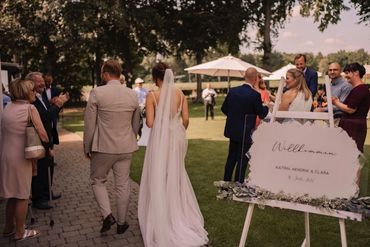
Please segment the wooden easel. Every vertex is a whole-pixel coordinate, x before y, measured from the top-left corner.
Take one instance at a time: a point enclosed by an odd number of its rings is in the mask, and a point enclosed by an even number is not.
[[[360,221],[362,220],[362,214],[349,212],[347,211],[323,209],[308,205],[288,202],[275,200],[266,200],[262,203],[256,199],[248,198],[239,198],[235,196],[233,198],[234,201],[244,202],[249,204],[240,242],[238,247],[244,247],[245,245],[252,217],[255,204],[262,204],[267,206],[304,212],[305,224],[305,238],[301,246],[302,247],[310,247],[310,233],[309,214],[311,213],[328,216],[335,217],[339,219],[341,241],[342,247],[347,247],[347,242],[345,224],[345,219]],[[275,103],[270,121],[270,123],[276,122],[276,118],[293,118],[313,120],[322,120],[329,121],[330,128],[334,128],[333,106],[331,100],[331,93],[330,82],[326,76],[325,84],[328,101],[328,112],[300,112],[278,111],[281,100],[285,80],[282,78],[280,82]]]

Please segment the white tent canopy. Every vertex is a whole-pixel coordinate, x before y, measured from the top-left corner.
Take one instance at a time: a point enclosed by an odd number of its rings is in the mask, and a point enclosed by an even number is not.
[[[266,77],[263,77],[263,80],[268,80],[266,81],[275,80],[280,80],[282,76],[283,77],[285,78],[286,74],[289,69],[296,68],[296,66],[290,63],[287,65],[286,65],[279,69],[275,71],[273,71],[271,75]]]
[[[289,69],[296,68],[296,66],[290,63],[286,65],[275,71],[274,70],[270,76],[263,77],[263,80],[272,81],[276,80],[280,80],[282,76],[283,77],[286,78],[286,74]],[[322,73],[317,71],[318,77],[321,77],[322,75]]]
[[[265,76],[271,74],[271,73],[263,69],[248,63],[242,60],[229,55],[210,62],[208,62],[191,67],[184,70],[194,74],[201,74],[213,76],[241,77],[243,78],[246,70],[251,67],[256,69],[260,73]]]

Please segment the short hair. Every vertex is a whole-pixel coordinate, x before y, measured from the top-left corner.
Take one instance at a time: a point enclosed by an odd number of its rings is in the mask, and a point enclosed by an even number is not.
[[[30,80],[23,80],[19,78],[14,80],[9,84],[9,92],[13,101],[18,100],[30,100],[30,93],[33,89],[34,91],[34,83]]]
[[[163,81],[166,69],[170,68],[169,67],[166,63],[160,62],[156,64],[152,69],[152,76],[154,80],[159,79]]]
[[[34,81],[35,76],[39,76],[43,77],[43,74],[40,72],[32,72],[28,73],[25,77],[25,80],[29,80]]]
[[[356,62],[354,63],[352,63],[345,66],[343,70],[345,72],[354,72],[358,71],[359,73],[360,78],[361,78],[365,75],[366,71],[365,67],[362,65]]]
[[[294,61],[295,61],[300,58],[303,57],[304,59],[305,64],[307,60],[307,59],[305,54],[297,54],[294,59]]]
[[[117,77],[115,78],[120,78],[120,76],[122,72],[122,68],[120,64],[117,60],[113,59],[108,59],[108,60],[104,62],[102,66],[101,71],[103,73],[107,72],[108,73],[112,76]]]

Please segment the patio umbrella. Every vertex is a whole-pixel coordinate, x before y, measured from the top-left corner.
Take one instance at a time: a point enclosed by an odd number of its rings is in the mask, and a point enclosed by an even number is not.
[[[184,70],[194,74],[202,74],[212,76],[228,76],[228,86],[230,89],[230,77],[239,77],[243,78],[246,70],[251,67],[256,69],[260,73],[264,76],[272,74],[271,73],[263,69],[243,61],[243,60],[237,58],[230,55],[223,57],[216,60],[197,65],[192,67],[187,68]]]

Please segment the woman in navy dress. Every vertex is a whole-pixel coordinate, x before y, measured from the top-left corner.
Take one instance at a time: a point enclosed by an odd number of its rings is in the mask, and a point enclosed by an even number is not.
[[[345,76],[348,81],[353,87],[351,91],[344,102],[342,104],[337,98],[333,97],[333,104],[337,106],[341,110],[344,112],[339,124],[339,127],[343,128],[355,141],[359,150],[363,153],[364,151],[364,145],[367,133],[367,115],[369,110],[370,104],[370,93],[369,89],[367,85],[363,83],[362,78],[366,72],[365,67],[357,63],[353,63],[345,66],[344,70]]]

